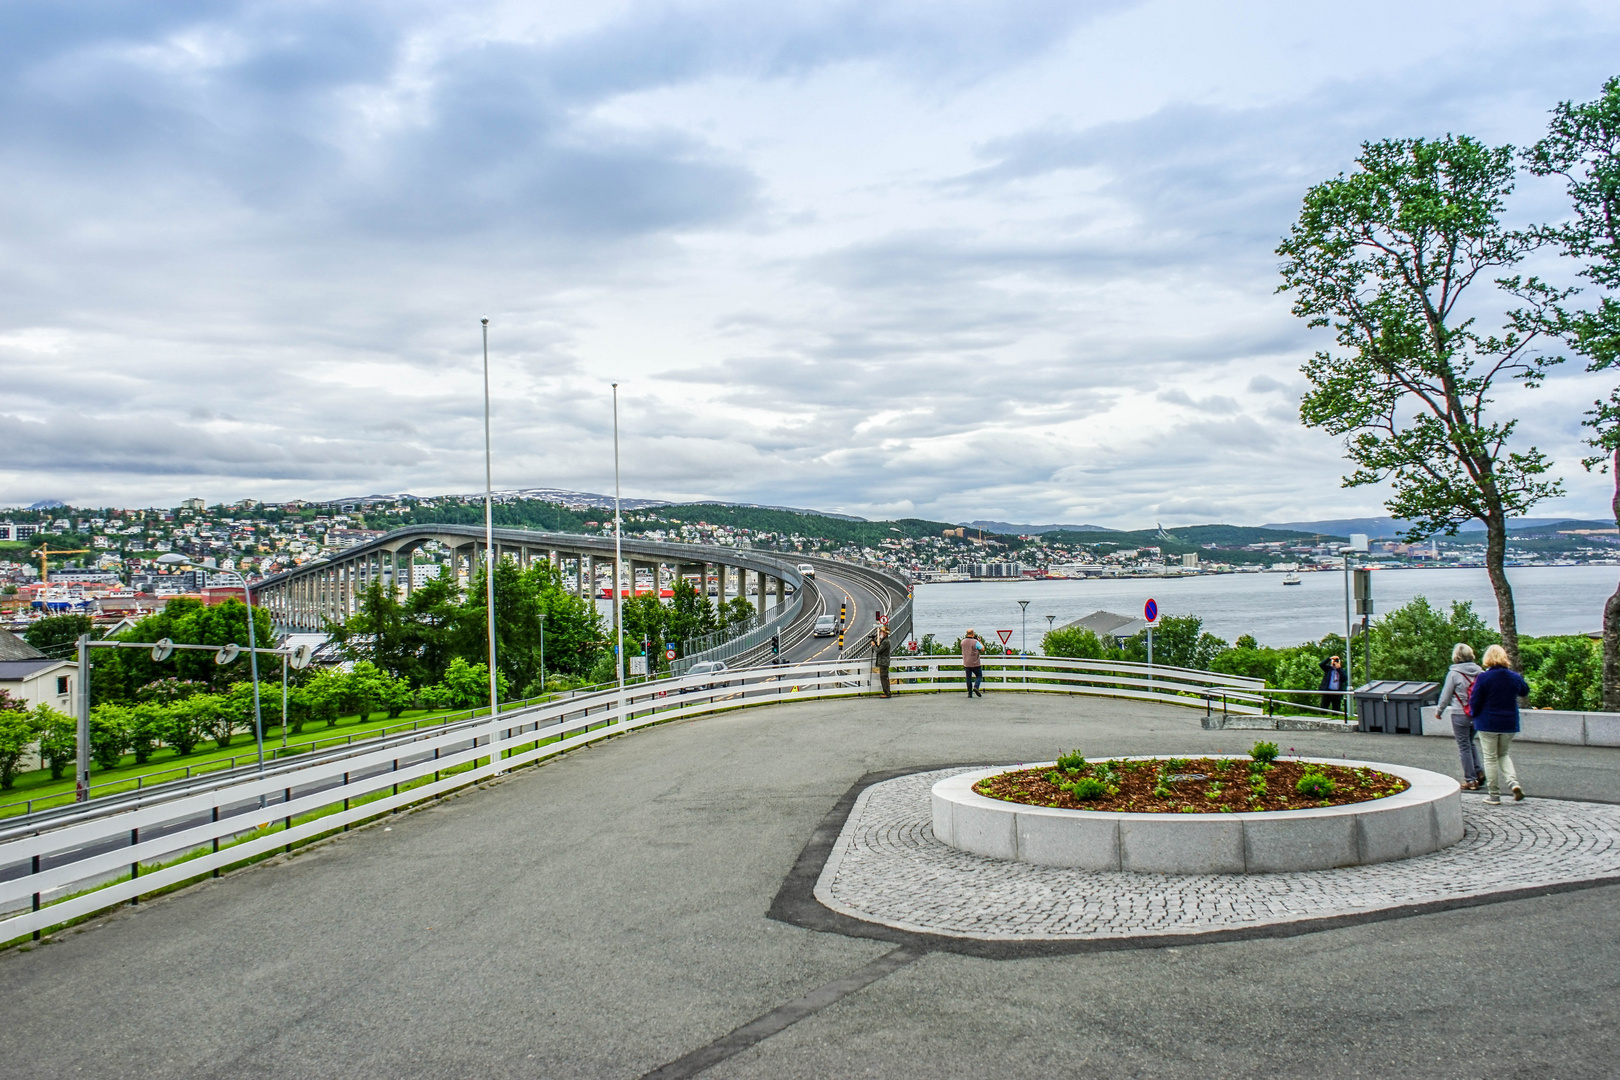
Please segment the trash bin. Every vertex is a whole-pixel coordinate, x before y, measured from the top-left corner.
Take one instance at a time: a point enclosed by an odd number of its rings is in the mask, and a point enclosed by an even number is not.
[[[1354,689],[1358,732],[1421,735],[1422,729],[1421,708],[1437,703],[1440,684],[1433,682],[1381,680],[1367,683]]]

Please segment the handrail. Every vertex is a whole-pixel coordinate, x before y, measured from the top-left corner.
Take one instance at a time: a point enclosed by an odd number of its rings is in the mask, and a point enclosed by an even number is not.
[[[598,740],[653,724],[736,708],[870,693],[871,663],[846,658],[647,681],[348,747],[309,759],[288,759],[247,775],[213,777],[75,805],[69,813],[9,821],[0,831],[0,912],[0,943],[46,929],[409,806]],[[986,684],[989,688],[1087,694],[1205,708],[1219,695],[1233,712],[1260,712],[1261,680],[1179,669],[1044,657],[985,657]],[[896,654],[890,670],[898,693],[929,692],[961,685],[960,658],[907,656]]]

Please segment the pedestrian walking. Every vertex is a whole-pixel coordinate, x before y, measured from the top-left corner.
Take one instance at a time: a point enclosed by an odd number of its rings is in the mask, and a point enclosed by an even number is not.
[[[1341,664],[1340,657],[1335,655],[1319,664],[1324,676],[1318,691],[1322,692],[1321,706],[1324,710],[1344,712],[1345,698],[1342,692],[1346,690],[1346,674]]]
[[[1487,784],[1486,804],[1499,805],[1503,782],[1516,800],[1525,798],[1508,750],[1513,738],[1520,729],[1518,699],[1529,695],[1530,689],[1523,677],[1512,669],[1505,649],[1499,645],[1490,645],[1483,657],[1484,671],[1475,678],[1469,699],[1473,725],[1479,736]]]
[[[982,662],[983,642],[977,636],[973,629],[967,629],[962,642],[962,659],[968,694],[970,698],[976,693],[982,699]]]
[[[892,646],[887,626],[876,629],[872,636],[874,661],[880,680],[882,698],[891,697],[890,680],[890,665],[892,654]]]
[[[1460,757],[1463,780],[1461,785],[1464,790],[1477,790],[1486,780],[1480,750],[1476,745],[1473,719],[1469,712],[1469,699],[1475,680],[1483,670],[1475,661],[1474,650],[1465,643],[1458,643],[1453,650],[1451,664],[1439,698],[1440,713],[1449,719]]]

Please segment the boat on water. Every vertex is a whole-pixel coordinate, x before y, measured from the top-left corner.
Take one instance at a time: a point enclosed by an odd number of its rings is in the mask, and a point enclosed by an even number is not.
[[[1282,584],[1286,586],[1302,584],[1302,579],[1298,573],[1291,572],[1284,576]]]

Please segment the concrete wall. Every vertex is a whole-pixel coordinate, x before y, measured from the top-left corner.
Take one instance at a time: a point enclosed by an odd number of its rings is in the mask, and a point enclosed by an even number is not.
[[[1521,731],[1517,737],[1518,741],[1597,746],[1620,746],[1620,713],[1584,712],[1526,709],[1521,711]],[[1424,707],[1423,712],[1423,735],[1453,737],[1449,719],[1437,715],[1439,711],[1436,707]]]

